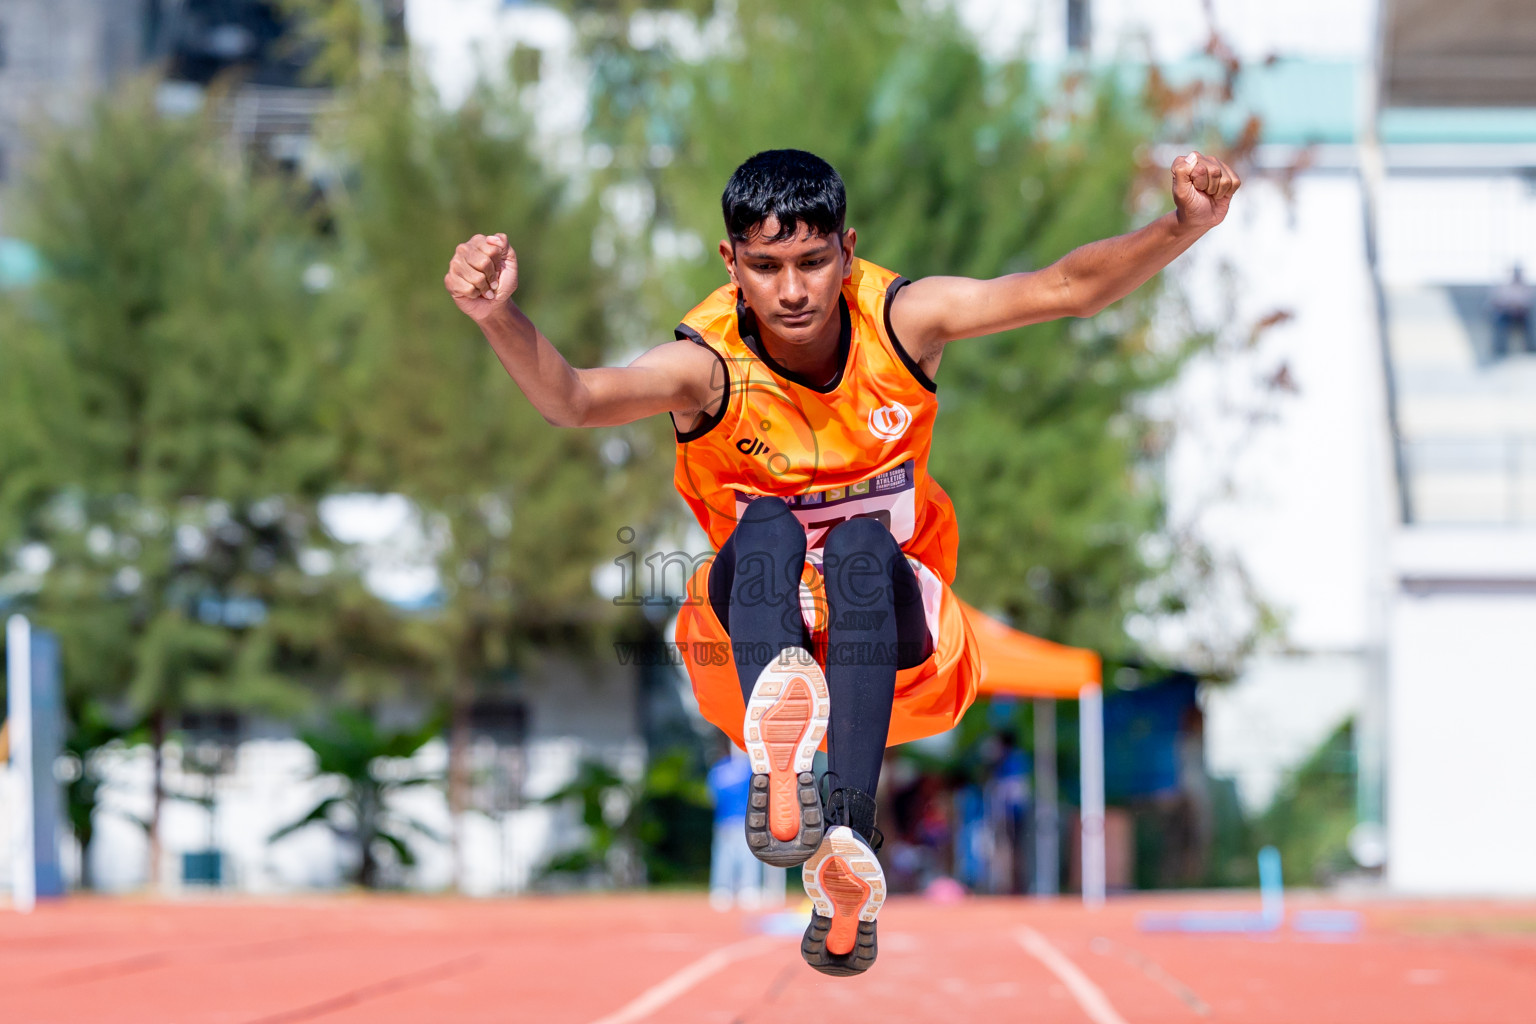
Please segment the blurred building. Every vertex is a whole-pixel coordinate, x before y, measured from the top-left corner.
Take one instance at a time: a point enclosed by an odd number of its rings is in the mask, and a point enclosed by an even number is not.
[[[1518,267],[1536,268],[1536,7],[1516,0],[1488,0],[1451,6],[1420,0],[1388,0],[1381,27],[1379,111],[1366,174],[1376,243],[1374,265],[1387,363],[1396,490],[1388,569],[1387,685],[1384,694],[1388,877],[1402,890],[1536,893],[1536,750],[1528,725],[1536,708],[1536,674],[1529,643],[1536,630],[1536,362],[1527,332],[1524,348],[1502,357],[1495,350],[1490,292]]]
[[[12,229],[6,203],[6,185],[25,172],[36,127],[77,122],[97,97],[150,67],[161,71],[160,105],[169,112],[189,113],[200,109],[206,89],[218,82],[228,87],[217,113],[242,149],[297,166],[311,127],[326,93],[309,85],[304,74],[308,56],[284,37],[287,25],[271,0],[0,0],[0,238]],[[399,26],[402,16],[397,5],[385,3],[380,14]]]
[[[442,890],[457,880],[463,892],[480,895],[527,889],[552,854],[581,844],[584,830],[573,807],[547,805],[542,800],[573,780],[583,760],[599,760],[628,780],[640,776],[646,760],[648,730],[666,729],[669,714],[680,713],[675,692],[657,691],[634,668],[605,663],[602,669],[566,658],[549,657],[519,677],[493,685],[470,709],[473,812],[461,820],[462,857],[457,869],[448,844],[411,838],[415,868],[386,867],[385,884]],[[185,715],[166,751],[164,787],[171,796],[163,809],[161,879],[169,890],[209,884],[257,894],[341,885],[356,851],[322,825],[309,826],[273,843],[268,838],[336,791],[331,780],[313,778],[314,755],[296,739],[292,725],[243,715],[202,713]],[[140,823],[148,817],[151,763],[147,747],[116,753],[98,811],[90,874],[99,889],[118,892],[145,885],[147,844]],[[453,831],[442,786],[427,785],[399,791],[390,806],[445,837]],[[439,738],[428,743],[402,770],[429,777],[446,776],[447,744]],[[387,725],[415,728],[425,716],[422,707],[397,706],[381,709]],[[66,851],[66,863],[78,868],[78,851]]]
[[[1536,892],[1536,754],[1525,727],[1536,679],[1525,649],[1536,615],[1536,362],[1528,351],[1496,352],[1490,293],[1536,254],[1536,7],[1497,0],[1451,5],[1415,0],[1359,1],[1318,10],[1213,4],[1217,22],[1246,61],[1260,62],[1271,45],[1282,57],[1245,67],[1238,85],[1238,104],[1251,103],[1264,128],[1240,208],[1181,271],[1192,292],[1219,293],[1222,262],[1235,269],[1244,293],[1225,313],[1249,324],[1274,311],[1286,314],[1242,359],[1194,366],[1181,386],[1186,430],[1169,463],[1170,502],[1219,551],[1231,553],[1284,618],[1283,638],[1249,659],[1235,684],[1206,690],[1207,742],[1213,771],[1235,775],[1251,810],[1262,809],[1338,722],[1354,718],[1359,801],[1350,852],[1400,891],[1516,894]],[[1237,406],[1258,417],[1225,493],[1213,501],[1210,472],[1244,424],[1222,412]],[[1225,311],[1214,301],[1198,314],[1219,325]],[[1255,20],[1268,23],[1268,37],[1247,31]],[[1326,21],[1326,39],[1304,37]]]
[[[1261,813],[1340,726],[1353,720],[1358,825],[1348,845],[1358,864],[1401,892],[1536,893],[1536,748],[1525,734],[1536,678],[1525,649],[1536,623],[1536,366],[1529,339],[1509,330],[1507,356],[1496,341],[1492,294],[1522,264],[1526,282],[1536,270],[1536,6],[1522,0],[1306,0],[1280,5],[1191,0],[965,0],[956,9],[995,53],[1029,52],[1040,66],[1158,62],[1175,85],[1230,59],[1238,65],[1231,128],[1252,113],[1263,128],[1230,219],[1175,267],[1191,308],[1169,311],[1175,331],[1187,322],[1232,339],[1226,352],[1195,361],[1175,388],[1170,410],[1179,434],[1165,466],[1171,523],[1207,545],[1227,571],[1210,604],[1172,622],[1146,623],[1143,637],[1169,651],[1216,648],[1250,624],[1231,612],[1256,593],[1280,616],[1281,630],[1245,659],[1233,683],[1203,688],[1209,770],[1235,779],[1248,813]]]
[[[0,0],[0,236],[7,231],[6,186],[24,171],[31,148],[28,126],[40,117],[67,122],[75,118],[98,93],[143,64],[146,57],[145,36],[147,5],[136,0]]]

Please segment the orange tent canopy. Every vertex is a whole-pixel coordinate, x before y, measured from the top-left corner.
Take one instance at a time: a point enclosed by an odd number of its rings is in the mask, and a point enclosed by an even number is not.
[[[977,640],[982,663],[982,674],[979,687],[981,693],[1076,700],[1083,687],[1101,684],[1102,668],[1099,656],[1093,651],[1065,646],[1016,631],[961,601],[963,612]]]

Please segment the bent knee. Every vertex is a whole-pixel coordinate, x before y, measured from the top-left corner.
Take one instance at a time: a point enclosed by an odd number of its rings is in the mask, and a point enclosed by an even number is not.
[[[739,543],[743,542],[752,547],[758,547],[765,543],[777,545],[786,543],[803,549],[805,542],[804,529],[786,502],[780,497],[766,496],[755,499],[743,510],[734,533]]]
[[[860,517],[847,520],[832,528],[827,537],[824,550],[829,557],[844,557],[858,553],[865,553],[885,558],[900,552],[899,548],[889,530],[875,518]]]

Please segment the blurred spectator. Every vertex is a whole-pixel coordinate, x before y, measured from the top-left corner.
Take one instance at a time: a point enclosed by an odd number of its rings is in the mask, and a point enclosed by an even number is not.
[[[1523,280],[1522,268],[1518,264],[1513,268],[1510,281],[1491,289],[1489,300],[1493,331],[1493,358],[1501,358],[1509,353],[1509,335],[1516,330],[1520,332],[1525,350],[1530,353],[1536,350],[1531,331],[1531,317],[1533,302],[1536,297],[1531,286]]]
[[[981,782],[959,788],[952,797],[956,827],[955,877],[974,892],[996,894],[1027,891],[1025,845],[1027,830],[1031,758],[1019,749],[1011,732],[1000,732],[987,738],[980,746],[982,765]]]
[[[953,806],[955,821],[954,877],[973,891],[988,892],[989,868],[996,854],[995,837],[988,817],[983,788],[972,783],[957,788],[953,796]]]
[[[710,876],[710,903],[718,910],[729,909],[733,904],[755,909],[761,902],[764,881],[761,863],[753,856],[746,842],[745,823],[748,807],[751,773],[750,764],[744,752],[732,746],[726,755],[713,765],[708,774],[707,783],[715,807]]]
[[[1027,842],[1030,833],[1032,756],[1018,748],[1012,734],[1001,734],[1001,750],[989,788],[989,800],[999,837],[998,844],[1000,855],[993,864],[990,891],[996,893],[1022,893],[1028,891],[1029,881]]]
[[[911,775],[899,781],[893,779],[890,824],[881,858],[887,867],[888,881],[894,891],[911,892],[924,890],[933,879],[947,876],[950,870],[954,849],[953,833],[950,825],[951,795],[938,775],[904,766]]]

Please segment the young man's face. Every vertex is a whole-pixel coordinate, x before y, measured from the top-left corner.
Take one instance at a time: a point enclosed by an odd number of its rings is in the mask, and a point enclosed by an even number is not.
[[[771,216],[751,232],[745,242],[733,243],[728,239],[719,243],[722,257],[747,306],[756,314],[760,328],[789,343],[813,343],[837,335],[838,300],[842,283],[851,270],[856,233],[851,228],[840,234],[818,235],[801,222],[793,236],[772,241],[762,240],[779,232],[778,218]]]

